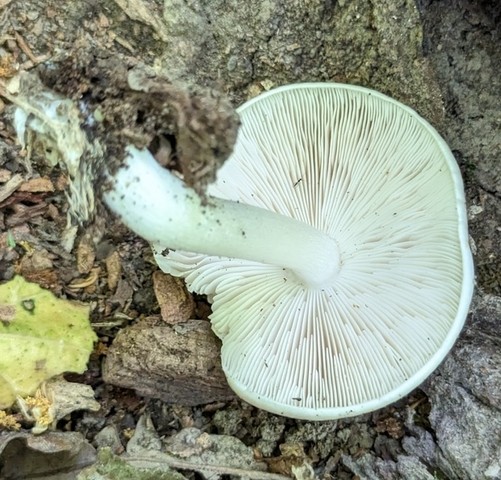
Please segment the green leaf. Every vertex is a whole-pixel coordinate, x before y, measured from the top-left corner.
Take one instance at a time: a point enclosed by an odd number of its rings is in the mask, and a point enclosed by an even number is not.
[[[19,276],[0,286],[0,409],[6,408],[13,404],[17,396],[23,397],[32,394],[42,382],[58,374],[69,371],[80,373],[84,371],[96,337],[89,323],[89,306],[55,297],[50,291],[43,289],[36,284],[27,282]]]

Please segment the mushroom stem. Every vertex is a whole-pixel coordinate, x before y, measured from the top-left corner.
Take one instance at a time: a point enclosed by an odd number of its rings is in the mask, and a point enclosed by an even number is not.
[[[324,233],[303,222],[260,208],[236,202],[210,197],[204,202],[193,189],[187,187],[181,179],[159,165],[148,150],[129,147],[125,163],[112,178],[113,187],[103,195],[106,203],[130,229],[150,242],[156,250],[177,249],[203,254],[248,260],[279,266],[290,270],[310,285],[320,286],[335,275],[339,269],[339,255],[336,242]]]

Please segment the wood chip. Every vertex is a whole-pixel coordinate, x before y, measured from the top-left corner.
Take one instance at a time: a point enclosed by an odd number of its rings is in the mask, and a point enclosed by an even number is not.
[[[193,317],[195,306],[193,298],[187,291],[183,281],[179,279],[166,274],[160,271],[156,271],[153,275],[153,285],[155,294],[161,310],[162,319],[169,324],[184,322]]]
[[[16,191],[24,181],[23,177],[19,174],[14,174],[0,189],[0,203],[6,199]]]
[[[45,177],[41,177],[37,178],[33,178],[21,184],[19,188],[19,191],[39,193],[42,192],[54,192],[55,188],[52,182],[49,178]]]

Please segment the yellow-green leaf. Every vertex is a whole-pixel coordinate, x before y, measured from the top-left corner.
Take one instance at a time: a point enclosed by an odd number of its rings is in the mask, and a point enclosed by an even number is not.
[[[36,284],[27,282],[19,276],[0,286],[0,409],[6,408],[13,404],[17,396],[31,395],[43,381],[61,373],[70,371],[80,373],[84,371],[96,337],[89,323],[89,306],[55,297],[50,291],[43,289]]]

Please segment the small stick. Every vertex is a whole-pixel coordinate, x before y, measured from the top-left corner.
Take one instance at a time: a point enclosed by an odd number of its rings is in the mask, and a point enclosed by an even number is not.
[[[184,470],[191,470],[201,472],[209,472],[220,475],[231,475],[248,478],[252,480],[290,480],[290,477],[284,475],[233,467],[218,465],[203,465],[192,463],[188,461],[179,459],[164,452],[160,458],[153,458],[146,456],[137,456],[139,455],[129,456],[125,455],[120,458],[130,464],[140,468],[157,468],[162,464],[172,468]]]
[[[19,33],[14,30],[14,35],[17,43],[20,48],[31,61],[35,64],[36,64],[38,58],[33,52],[24,39]]]

